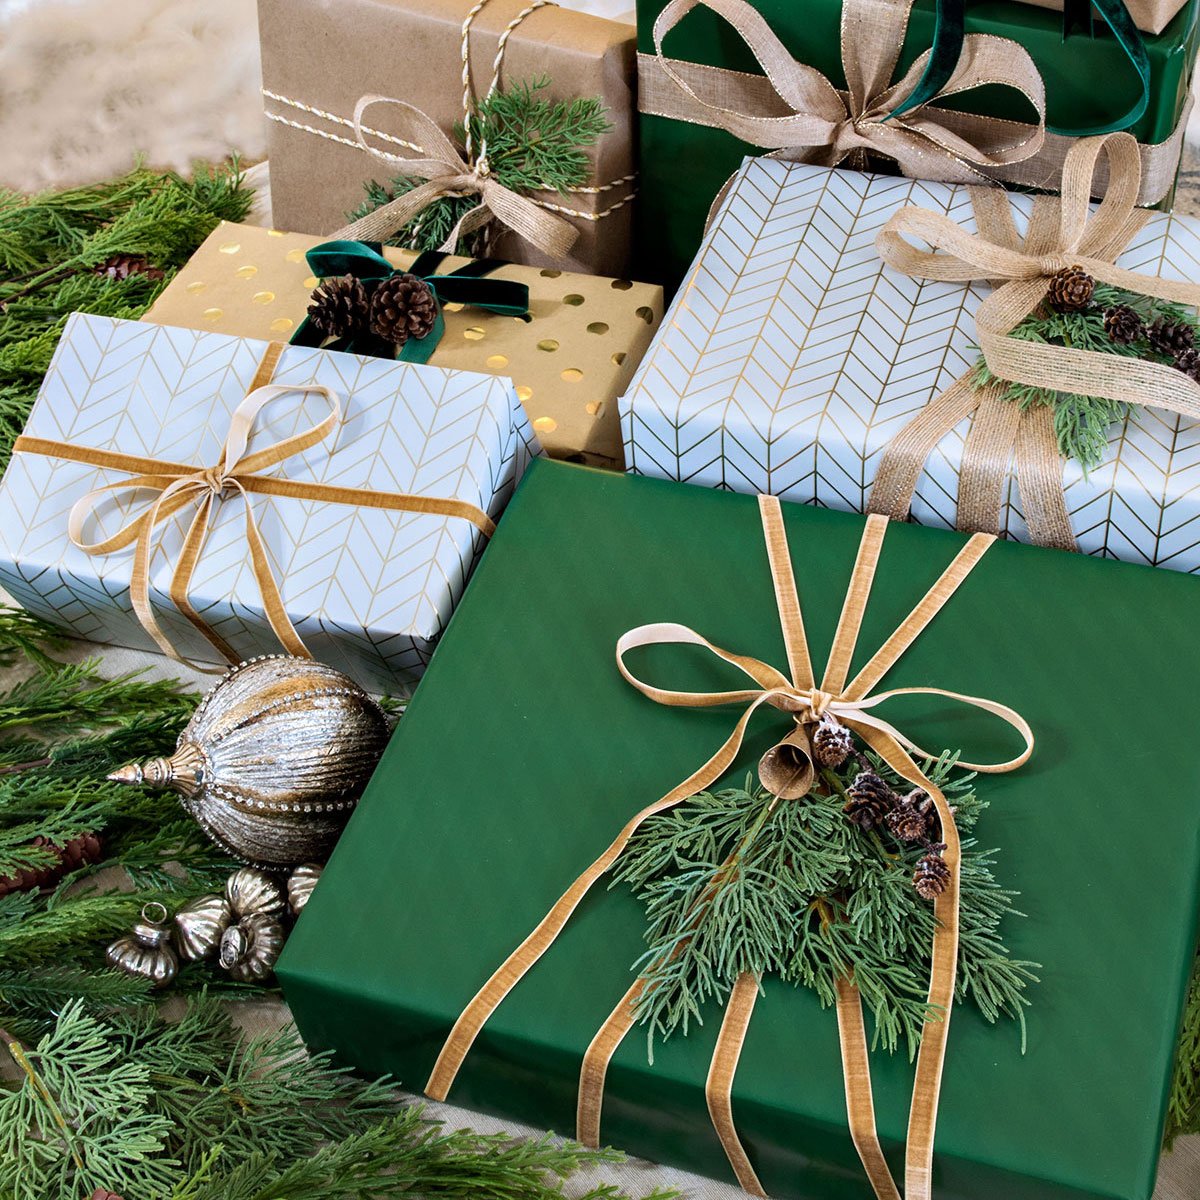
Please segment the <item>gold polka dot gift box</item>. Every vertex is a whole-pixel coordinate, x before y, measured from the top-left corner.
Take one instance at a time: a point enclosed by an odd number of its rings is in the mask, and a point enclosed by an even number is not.
[[[439,367],[490,373],[511,379],[547,455],[620,470],[623,461],[617,404],[662,319],[663,298],[660,286],[505,263],[487,276],[520,282],[529,288],[529,316],[508,316],[456,304],[444,305],[445,330],[430,362]],[[150,322],[252,338],[289,340],[304,319],[317,280],[312,274],[305,253],[322,243],[321,238],[223,222],[207,239],[142,319]],[[385,248],[383,254],[398,267],[407,267],[417,259],[414,252]],[[439,271],[451,272],[470,260],[448,255]]]

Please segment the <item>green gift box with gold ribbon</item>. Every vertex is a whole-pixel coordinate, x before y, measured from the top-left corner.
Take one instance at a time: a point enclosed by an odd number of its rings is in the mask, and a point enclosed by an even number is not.
[[[641,0],[638,6],[640,186],[637,241],[641,274],[674,287],[697,248],[712,201],[745,155],[768,152],[825,165],[873,166],[895,158],[906,175],[973,184],[986,177],[1006,184],[1057,190],[1063,159],[1074,137],[1125,129],[1143,145],[1143,204],[1161,204],[1172,192],[1181,152],[1197,48],[1197,4],[1190,0],[1159,35],[1140,33],[1120,0],[1107,0],[1100,8],[1115,24],[1074,20],[1080,5],[1068,2],[1065,14],[1007,0],[807,0]]]
[[[888,1170],[912,1200],[1150,1200],[1178,1025],[1194,951],[1200,902],[1200,761],[1189,746],[1200,708],[1200,647],[1193,634],[1200,582],[1191,576],[550,462],[533,463],[278,966],[286,997],[310,1046],[465,1105],[608,1143],[793,1200],[864,1197],[888,1195]],[[974,781],[988,807],[974,836],[997,851],[997,876],[1023,914],[1001,930],[1013,959],[1037,963],[1024,1044],[1015,1022],[988,1023],[971,1003],[927,1024],[916,1069],[904,1052],[869,1051],[855,1024],[854,980],[839,983],[836,1018],[810,990],[767,976],[699,1006],[703,1023],[657,1044],[650,1064],[643,1030],[614,1023],[638,974],[647,916],[624,883],[604,892],[604,867],[639,813],[679,802],[693,788],[739,785],[753,769],[797,763],[795,731],[815,715],[840,719],[887,762],[921,778],[917,746],[962,748],[965,757],[1004,768]],[[935,899],[933,991],[944,988],[950,890]],[[971,963],[971,921],[963,920],[959,960]],[[809,934],[825,936],[824,913],[812,913]],[[939,804],[945,841],[955,821]]]

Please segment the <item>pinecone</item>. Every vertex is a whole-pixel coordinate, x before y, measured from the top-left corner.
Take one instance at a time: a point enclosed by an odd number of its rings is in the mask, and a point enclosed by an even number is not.
[[[425,337],[433,328],[437,314],[437,304],[432,290],[426,282],[417,276],[406,273],[391,276],[377,286],[371,299],[370,314],[370,331],[389,342],[402,346],[410,337],[417,339]]]
[[[1145,323],[1133,309],[1126,305],[1116,305],[1105,309],[1103,317],[1104,330],[1109,339],[1118,344],[1128,345],[1147,335]]]
[[[1089,274],[1076,266],[1061,269],[1049,279],[1048,299],[1051,305],[1060,312],[1076,312],[1087,308],[1091,301],[1095,286],[1095,280]]]
[[[826,715],[822,717],[813,731],[811,738],[812,758],[819,767],[837,768],[841,766],[849,756],[853,748],[853,740],[850,730],[838,722],[834,717]]]
[[[12,892],[38,890],[54,885],[65,875],[85,865],[99,861],[102,855],[102,841],[96,833],[87,833],[71,840],[61,847],[52,845],[46,838],[40,836],[33,838],[32,845],[38,847],[49,847],[59,860],[36,868],[28,868],[0,877],[0,897]]]
[[[89,1200],[123,1200],[122,1196],[101,1187],[97,1187],[94,1191]]]
[[[324,338],[340,338],[352,336],[366,327],[369,313],[369,299],[363,283],[352,274],[326,279],[312,293],[307,311],[310,322]]]
[[[1173,363],[1174,367],[1187,375],[1195,381],[1200,384],[1200,351],[1195,348],[1190,348],[1183,351],[1176,356]]]
[[[897,805],[899,798],[883,778],[873,771],[865,770],[859,773],[847,789],[849,798],[842,810],[851,821],[865,831],[871,830],[883,822],[887,815]]]
[[[946,849],[944,843],[928,847],[928,853],[918,861],[913,877],[913,886],[921,898],[931,901],[942,895],[950,881],[951,873],[940,853]]]
[[[1173,359],[1177,358],[1182,352],[1193,348],[1195,344],[1195,334],[1191,326],[1161,316],[1147,327],[1147,335],[1151,348],[1157,352]]]
[[[899,804],[886,817],[887,828],[898,840],[906,842],[926,842],[937,828],[936,808],[931,797],[923,790],[915,789],[900,800]]]
[[[150,265],[145,257],[138,255],[117,254],[92,268],[94,274],[105,278],[119,281],[126,279],[132,275],[144,275],[149,281],[160,281],[165,277],[162,269]]]

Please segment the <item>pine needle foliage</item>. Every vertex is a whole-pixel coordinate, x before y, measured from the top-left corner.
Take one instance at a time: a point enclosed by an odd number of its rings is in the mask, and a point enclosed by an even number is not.
[[[139,318],[220,220],[240,221],[247,215],[253,194],[244,187],[236,162],[229,168],[200,168],[193,178],[139,168],[115,181],[28,197],[0,189],[0,470],[7,464],[13,440],[20,432],[68,315],[75,311],[132,319]],[[139,260],[146,269],[117,279],[96,270],[117,255]]]
[[[1200,957],[1194,969],[1182,1023],[1169,1101],[1164,1144],[1170,1149],[1176,1137],[1187,1134],[1200,1134]]]
[[[836,1003],[836,981],[852,974],[874,1021],[874,1042],[891,1051],[903,1044],[911,1057],[919,1046],[922,1024],[932,1016],[926,998],[934,920],[932,906],[916,894],[910,881],[923,847],[900,843],[876,830],[865,832],[843,813],[847,784],[859,767],[851,759],[849,767],[822,773],[822,783],[801,801],[779,801],[748,778],[744,788],[702,794],[645,822],[616,866],[614,882],[628,882],[645,904],[649,921],[646,951],[634,966],[646,983],[637,1007],[652,1058],[654,1041],[702,1022],[709,1005],[722,1005],[739,973],[774,974],[793,984],[813,989],[824,1007]],[[974,790],[973,775],[954,770],[957,756],[947,753],[923,768],[947,796],[963,839],[958,1000],[971,1001],[990,1022],[1006,1014],[1024,1024],[1026,989],[1038,964],[1011,959],[1000,935],[1001,922],[1017,913],[1012,892],[1002,888],[993,876],[994,852],[981,849],[970,833],[986,805]],[[908,787],[874,755],[866,761],[896,789]]]
[[[1042,306],[1019,325],[1009,335],[1020,340],[1136,358],[1169,365],[1172,359],[1153,350],[1143,338],[1126,345],[1111,340],[1104,331],[1104,309],[1122,304],[1134,310],[1146,323],[1162,318],[1193,328],[1200,342],[1200,323],[1195,312],[1187,307],[1097,282],[1090,307],[1078,312],[1061,312]],[[1070,394],[1004,380],[992,374],[981,354],[972,370],[975,387],[998,385],[1005,399],[1020,405],[1022,412],[1038,404],[1052,407],[1054,430],[1062,457],[1077,460],[1086,472],[1100,464],[1107,449],[1109,428],[1126,417],[1130,405],[1102,397]]]
[[[601,99],[577,97],[553,102],[543,94],[550,81],[542,77],[499,89],[479,102],[471,118],[472,150],[476,156],[484,145],[491,174],[497,181],[516,192],[553,191],[563,196],[588,181],[590,169],[586,150],[611,128]],[[424,251],[437,249],[447,240],[461,217],[479,204],[477,196],[449,196],[438,199],[412,221],[400,228],[388,244]],[[387,184],[368,181],[364,203],[347,215],[355,221],[425,182],[421,177],[399,174]],[[460,242],[457,253],[477,256],[484,252],[487,229]],[[465,147],[466,125],[461,122],[454,126],[454,136],[460,147]]]
[[[224,1008],[209,996],[192,997],[180,1022],[171,1024],[149,1008],[103,1020],[87,1013],[79,1002],[69,1004],[33,1050],[4,1037],[20,1083],[0,1099],[0,1196],[5,1200],[85,1200],[99,1187],[139,1200],[361,1200],[406,1195],[455,1200],[486,1196],[499,1200],[562,1200],[562,1182],[583,1166],[621,1160],[613,1151],[592,1151],[545,1137],[527,1140],[443,1129],[417,1106],[406,1106],[386,1079],[367,1083],[333,1067],[325,1055],[306,1057],[294,1026],[264,1037],[245,1037],[234,1028]],[[622,1200],[616,1188],[604,1187],[586,1193],[594,1200]]]

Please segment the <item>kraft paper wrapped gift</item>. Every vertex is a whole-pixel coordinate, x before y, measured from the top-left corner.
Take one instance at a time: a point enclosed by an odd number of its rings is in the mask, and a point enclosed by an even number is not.
[[[374,158],[356,143],[352,120],[358,100],[370,93],[410,102],[428,115],[448,136],[463,116],[462,25],[472,7],[470,0],[259,0],[258,7],[274,225],[327,237],[345,225],[347,214],[363,203],[365,181],[384,182],[403,172],[400,166]],[[600,97],[612,127],[588,153],[593,191],[533,193],[535,198],[585,214],[572,220],[581,233],[565,261],[553,261],[512,235],[503,237],[492,252],[503,259],[590,273],[624,276],[629,266],[635,167],[633,139],[634,31],[630,25],[550,5],[531,11],[508,37],[503,52],[501,87],[546,77],[548,100]],[[527,8],[523,0],[488,0],[472,19],[469,41],[472,86],[475,97],[486,95],[503,30]],[[393,153],[410,153],[387,138],[396,136],[396,110],[376,105],[368,113],[371,143]]]
[[[228,487],[214,504],[208,535],[187,590],[191,605],[240,659],[281,650],[268,622],[247,543],[246,504],[254,514],[288,616],[313,656],[345,671],[365,686],[394,693],[411,687],[427,662],[486,540],[464,517],[322,501],[247,487],[248,497]],[[262,407],[252,426],[250,454],[301,432],[329,416],[331,400],[299,388],[323,384],[337,398],[340,418],[329,436],[259,474],[296,483],[459,500],[497,517],[536,444],[509,383],[491,376],[290,347],[283,350],[271,382],[285,387]],[[269,343],[76,313],[67,324],[22,436],[89,450],[110,451],[204,469],[218,463],[233,415],[250,390]],[[133,546],[93,557],[71,542],[68,525],[73,507],[91,492],[152,468],[118,470],[23,449],[19,443],[0,485],[0,583],[22,606],[85,639],[151,650],[158,648],[132,609]],[[216,651],[170,600],[171,577],[196,505],[191,501],[161,526],[149,574],[149,599],[163,633],[187,657],[212,662]],[[112,537],[155,499],[148,491],[123,491],[95,498],[80,535],[88,543]]]
[[[696,771],[728,737],[744,705],[682,710],[653,703],[622,680],[613,658],[618,636],[645,622],[681,622],[730,651],[788,670],[757,504],[751,498],[538,460],[522,482],[433,662],[277,965],[285,995],[308,1043],[368,1072],[389,1072],[420,1090],[451,1025],[476,991],[633,815]],[[990,806],[976,828],[1025,917],[1002,927],[1010,954],[1041,963],[1029,994],[1027,1050],[1011,1020],[990,1025],[970,1006],[957,1006],[950,1026],[932,1178],[935,1200],[1150,1200],[1170,1073],[1200,912],[1200,763],[1187,740],[1200,714],[1199,579],[1001,542],[995,544],[879,687],[938,686],[1012,705],[1031,723],[1038,744],[1020,770],[976,779]],[[582,1055],[631,982],[646,928],[645,909],[624,884],[607,891],[603,879],[576,910],[556,942],[491,1015],[449,1094],[450,1101],[571,1134]],[[732,1115],[767,1193],[779,1200],[864,1200],[871,1195],[848,1135],[836,1019],[810,991],[765,979],[734,1080]],[[705,1079],[721,1020],[718,1006],[707,1005],[702,1026],[658,1044],[650,1066],[643,1027],[630,1031],[609,1067],[600,1139],[640,1155],[732,1180],[705,1107]],[[864,526],[859,517],[784,503],[783,515],[814,665],[825,663]],[[966,541],[963,534],[890,523],[850,674],[864,664]],[[934,749],[949,743],[986,762],[1007,758],[1020,742],[995,719],[912,698],[874,710]],[[630,655],[629,668],[660,687],[706,691],[746,687],[745,677],[692,647],[655,646]],[[880,1134],[895,1171],[914,1073],[905,1053],[870,1055]],[[737,786],[791,722],[784,713],[763,709],[722,786]],[[487,719],[463,724],[463,697],[488,695]],[[1130,786],[1153,803],[1130,820]],[[1136,716],[1118,699],[1136,679]],[[1173,749],[1147,751],[1147,729]]]
[[[619,469],[623,463],[617,403],[660,321],[663,308],[661,287],[620,280],[505,264],[490,277],[518,280],[530,287],[530,321],[491,314],[472,307],[445,309],[446,331],[431,361],[439,367],[499,374],[511,378],[547,455]],[[304,316],[316,280],[305,263],[305,252],[321,242],[319,238],[222,222],[155,302],[143,320],[254,338],[290,338]],[[414,253],[385,247],[384,255],[400,267],[414,261]],[[444,270],[452,270],[469,260],[448,256]]]
[[[875,236],[897,209],[910,204],[945,214],[975,232],[973,209],[966,188],[750,158],[741,169],[621,407],[627,466],[632,472],[864,512],[884,449],[908,422],[976,361],[975,313],[989,285],[914,280],[884,265],[875,247]],[[1074,460],[1063,464],[1066,504],[1079,548],[1088,554],[1200,572],[1200,425],[1150,405],[1111,425],[1104,462],[1086,474]],[[1194,280],[1200,267],[1200,223],[1184,215],[1152,213],[1117,265],[1177,280]],[[940,441],[919,478],[910,514],[918,523],[955,528],[968,418]],[[1015,480],[1009,474],[998,527],[1007,537],[1030,540]],[[1020,223],[1030,212],[1031,197],[1009,196]]]
[[[1117,0],[1124,3],[1137,28],[1150,33],[1161,33],[1176,15],[1191,0]],[[1064,0],[1023,0],[1023,2],[1059,11],[1064,10]]]

